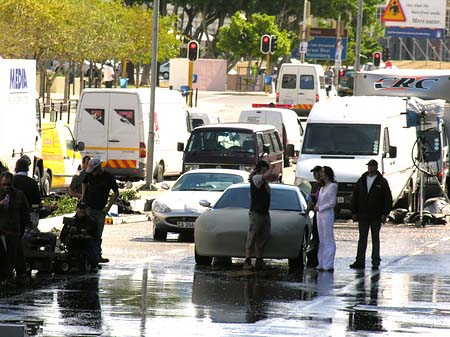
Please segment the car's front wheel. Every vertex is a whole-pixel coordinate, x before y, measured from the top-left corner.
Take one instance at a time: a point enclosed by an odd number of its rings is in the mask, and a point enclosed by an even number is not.
[[[307,237],[307,233],[305,232],[301,245],[299,254],[297,258],[294,258],[288,259],[289,268],[292,269],[298,269],[302,270],[304,269],[306,264],[307,250],[307,246],[308,242]]]
[[[195,251],[195,261],[197,265],[206,266],[210,266],[212,262],[213,258],[209,256],[203,256],[198,254],[196,250]]]
[[[161,241],[166,241],[167,237],[167,232],[157,229],[159,228],[154,227],[153,232],[153,236],[154,240]]]

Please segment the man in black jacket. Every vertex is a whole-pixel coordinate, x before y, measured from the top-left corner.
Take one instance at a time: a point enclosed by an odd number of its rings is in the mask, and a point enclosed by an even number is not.
[[[353,220],[358,221],[359,235],[358,245],[356,261],[349,267],[355,269],[364,269],[365,265],[365,256],[367,245],[368,232],[370,227],[372,240],[372,270],[378,270],[380,262],[380,241],[379,234],[382,223],[384,223],[392,207],[392,197],[388,182],[378,170],[378,165],[377,161],[372,159],[367,163],[368,171],[361,176],[357,182],[353,191],[351,210],[353,214]]]

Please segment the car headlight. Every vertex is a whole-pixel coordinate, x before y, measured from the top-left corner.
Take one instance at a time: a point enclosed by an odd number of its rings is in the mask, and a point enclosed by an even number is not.
[[[184,169],[185,173],[187,171],[198,169],[199,169],[199,165],[197,164],[186,164],[184,165]]]
[[[155,201],[153,204],[152,210],[155,212],[160,213],[166,213],[171,212],[171,209],[166,204]]]
[[[307,178],[301,177],[296,177],[294,181],[294,185],[298,186],[301,191],[306,195],[309,195],[311,192],[312,187],[311,184]]]
[[[239,168],[239,170],[244,171],[251,172],[253,170],[254,166],[250,166],[240,165]]]

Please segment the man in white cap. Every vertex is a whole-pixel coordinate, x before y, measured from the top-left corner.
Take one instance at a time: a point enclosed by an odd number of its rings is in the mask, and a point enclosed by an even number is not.
[[[106,263],[110,261],[102,256],[101,245],[106,213],[108,213],[110,209],[119,196],[118,186],[114,177],[103,169],[101,166],[101,162],[97,157],[90,160],[86,169],[86,175],[82,184],[82,194],[81,198],[87,205],[87,214],[93,218],[96,222],[98,227],[98,237],[96,245],[99,263]],[[112,189],[113,194],[109,199],[109,194]]]
[[[371,230],[372,246],[372,270],[378,270],[380,262],[380,239],[379,235],[382,223],[384,223],[392,207],[392,197],[388,182],[378,170],[378,164],[376,160],[372,159],[367,163],[368,170],[358,180],[353,191],[351,208],[353,215],[353,220],[358,221],[359,235],[358,245],[356,261],[349,267],[353,269],[365,269],[365,257],[367,246],[367,241],[369,229]]]

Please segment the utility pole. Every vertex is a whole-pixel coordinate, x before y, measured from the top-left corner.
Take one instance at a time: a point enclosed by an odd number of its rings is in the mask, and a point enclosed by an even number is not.
[[[152,47],[151,76],[150,104],[149,127],[147,147],[146,177],[146,182],[145,187],[150,189],[153,181],[153,171],[154,149],[154,140],[155,136],[154,131],[154,119],[155,97],[157,75],[158,77],[159,75],[157,72],[157,61],[158,39],[158,29],[159,7],[159,0],[155,0],[153,3],[153,12]]]
[[[307,41],[309,38],[309,30],[310,28],[308,22],[310,15],[310,4],[308,0],[304,0],[303,22],[302,23],[300,33],[301,42],[301,46],[304,48],[300,48],[301,60],[302,64],[305,60],[305,56],[307,47]]]
[[[356,36],[355,57],[355,71],[359,71],[360,69],[360,60],[361,40],[362,25],[363,11],[362,13],[363,0],[359,0],[358,5],[357,25]]]

